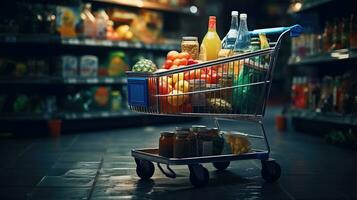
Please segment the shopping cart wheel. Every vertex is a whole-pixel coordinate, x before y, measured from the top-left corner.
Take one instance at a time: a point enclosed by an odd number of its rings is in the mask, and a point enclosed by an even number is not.
[[[155,170],[154,164],[152,162],[144,160],[135,159],[137,165],[136,170],[137,175],[141,178],[141,179],[146,180],[150,179],[153,175]]]
[[[203,187],[207,185],[209,181],[209,174],[208,170],[201,165],[199,164],[195,164],[197,165],[189,165],[190,175],[190,181],[193,186],[198,187]]]
[[[224,162],[213,162],[213,166],[219,171],[222,171],[226,169],[230,164],[230,162],[228,161]]]
[[[281,168],[279,164],[274,160],[272,159],[268,159],[270,160],[262,160],[261,162],[262,166],[262,170],[261,171],[262,177],[265,181],[270,182],[274,182],[278,180],[280,178],[281,174]]]

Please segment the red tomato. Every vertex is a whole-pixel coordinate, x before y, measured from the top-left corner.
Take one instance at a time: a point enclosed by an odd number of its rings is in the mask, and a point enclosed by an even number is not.
[[[180,65],[184,65],[187,66],[188,62],[186,58],[182,58],[181,60],[180,58]]]
[[[189,60],[188,58],[188,65],[191,65],[199,63],[197,61],[192,59],[191,57]]]
[[[206,74],[201,74],[200,78],[203,79],[208,83],[210,82],[210,76]]]
[[[172,61],[178,58],[179,53],[176,51],[170,51],[169,53],[168,51],[167,58],[168,60],[172,60]]]
[[[167,94],[171,92],[172,90],[172,86],[167,83],[169,82],[163,81],[161,82],[159,82],[159,94]]]
[[[181,61],[182,60],[178,58],[173,61],[173,65],[180,65]]]
[[[166,69],[170,69],[173,64],[173,61],[171,60],[166,60],[164,64],[164,68]]]
[[[218,77],[217,73],[213,72],[208,76],[211,78],[207,79],[210,81],[207,83],[212,84],[217,84],[219,80],[219,75]]]
[[[183,58],[187,59],[187,60],[191,58],[190,54],[186,52],[181,52],[180,54],[179,52],[178,58],[182,59]]]
[[[195,79],[195,74],[194,70],[190,70],[192,71],[186,72],[184,74],[184,80],[188,80]]]
[[[175,65],[175,64],[171,66],[170,69],[178,68],[178,65]]]

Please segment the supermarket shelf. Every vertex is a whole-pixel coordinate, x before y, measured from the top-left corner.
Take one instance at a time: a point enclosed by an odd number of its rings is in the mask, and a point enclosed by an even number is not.
[[[299,109],[289,108],[286,114],[294,118],[298,118],[308,120],[316,121],[334,124],[347,125],[353,125],[353,126],[357,125],[357,116],[346,115],[335,113],[320,113],[312,111],[301,109]]]
[[[176,41],[168,43],[147,44],[140,42],[119,41],[105,40],[92,39],[80,38],[61,38],[56,36],[42,35],[35,35],[37,36],[29,35],[4,35],[0,37],[0,43],[7,44],[50,44],[68,46],[75,46],[98,47],[108,47],[112,48],[135,49],[155,50],[162,51],[167,51],[175,49],[179,49],[180,47],[179,41]]]
[[[309,10],[311,10],[317,8],[330,2],[335,1],[333,0],[312,0],[306,1],[306,0],[301,3],[301,6],[298,5],[294,6],[296,4],[291,4],[290,8],[288,10],[288,14],[292,14],[302,12]]]
[[[93,2],[98,2],[114,4],[124,6],[139,8],[155,10],[170,12],[179,13],[190,15],[197,15],[199,14],[198,10],[195,12],[191,12],[190,8],[188,7],[175,7],[151,1],[135,0],[90,0]]]
[[[120,84],[124,85],[127,83],[127,79],[123,77],[70,77],[66,78],[46,77],[41,77],[37,78],[0,78],[0,85],[18,85],[37,84],[41,85],[52,84],[66,84],[70,85],[75,84],[81,85],[86,84],[104,84],[102,85]]]
[[[288,66],[289,65],[294,66],[301,65],[307,65],[319,63],[334,62],[342,60],[355,59],[357,58],[357,49],[342,49],[338,50],[335,50],[329,53],[319,54],[321,55],[309,56],[305,57],[299,60],[294,60],[296,61],[289,60]]]
[[[28,113],[0,113],[0,120],[20,120],[18,121],[25,120],[29,120],[31,121],[36,120],[34,121],[41,120],[47,120],[51,119],[51,115],[50,114],[46,114]]]
[[[68,120],[83,119],[105,118],[117,118],[121,117],[122,118],[133,117],[142,116],[142,114],[135,113],[127,110],[122,110],[124,111],[112,112],[108,111],[90,112],[85,112],[81,113],[75,112],[72,113],[68,112],[59,114],[60,118]]]

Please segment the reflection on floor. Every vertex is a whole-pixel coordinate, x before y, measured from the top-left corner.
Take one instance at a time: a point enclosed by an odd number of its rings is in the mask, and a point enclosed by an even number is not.
[[[160,130],[171,130],[177,125],[127,129],[112,131],[81,134],[66,134],[56,140],[49,138],[15,139],[0,139],[0,146],[0,199],[145,199],[289,199],[357,199],[357,193],[355,189],[357,154],[353,151],[327,145],[324,141],[317,137],[293,132],[277,133],[274,129],[274,116],[278,109],[269,108],[267,114],[265,122],[272,150],[272,155],[282,166],[282,176],[278,182],[274,184],[265,183],[260,176],[260,161],[240,161],[231,163],[227,171],[217,172],[210,164],[204,165],[210,170],[210,182],[208,187],[200,189],[192,188],[188,178],[189,172],[186,166],[172,167],[179,174],[176,179],[168,179],[156,169],[154,176],[151,181],[140,181],[136,175],[134,161],[130,156],[130,149],[141,147],[152,147],[157,145]],[[202,120],[203,124],[213,124],[209,120]],[[245,124],[237,124],[238,128],[245,129]],[[232,130],[233,124],[227,124],[227,128]]]

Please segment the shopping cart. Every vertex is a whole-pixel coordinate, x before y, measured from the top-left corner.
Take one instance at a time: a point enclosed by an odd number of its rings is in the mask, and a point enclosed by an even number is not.
[[[282,39],[289,34],[293,37],[299,36],[303,29],[299,24],[294,26],[254,30],[250,32],[252,36],[262,33],[269,34],[280,34],[275,42],[269,42],[267,48],[197,64],[156,73],[147,73],[127,72],[128,78],[128,100],[130,109],[137,112],[158,115],[213,117],[219,129],[219,120],[240,120],[253,122],[259,125],[261,131],[261,135],[246,134],[251,138],[264,140],[265,149],[253,149],[249,152],[240,155],[230,154],[181,158],[169,158],[158,155],[158,148],[136,149],[132,150],[132,155],[135,159],[137,166],[136,171],[138,176],[145,180],[151,178],[154,172],[154,162],[167,177],[175,178],[176,174],[169,165],[188,165],[190,172],[190,182],[197,187],[205,186],[209,179],[209,172],[200,164],[205,163],[212,163],[217,170],[224,170],[229,166],[230,162],[235,160],[256,159],[261,160],[262,167],[261,172],[263,179],[269,182],[277,181],[281,174],[281,168],[275,160],[269,157],[270,149],[262,121],[265,111],[266,102],[269,95],[273,72]],[[167,89],[172,87],[181,89],[167,94]],[[160,164],[168,165],[165,171]]]

